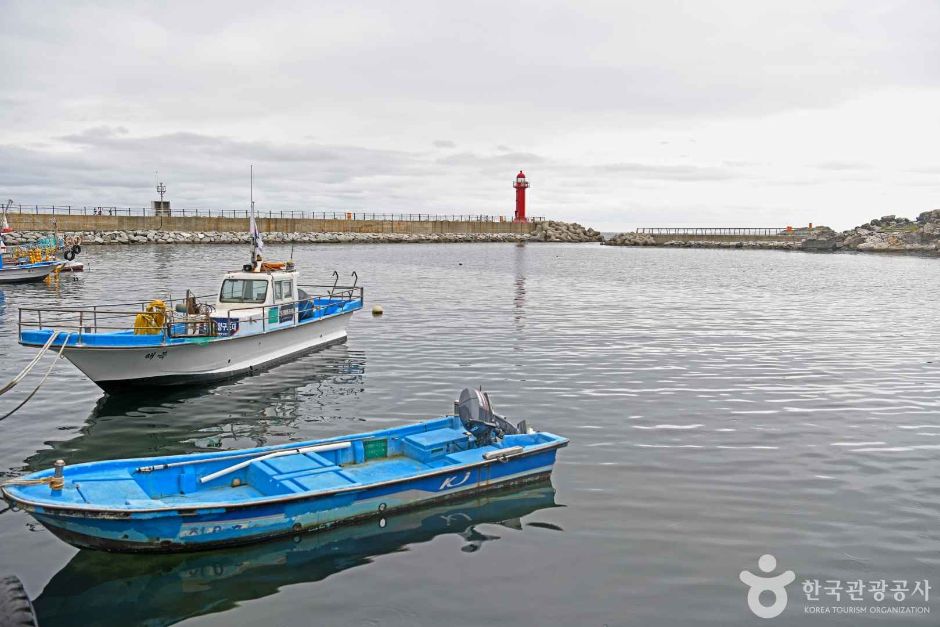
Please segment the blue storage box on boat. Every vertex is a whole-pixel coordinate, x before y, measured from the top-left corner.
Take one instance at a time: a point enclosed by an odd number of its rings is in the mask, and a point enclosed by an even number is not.
[[[298,303],[298,321],[308,320],[314,316],[314,305],[313,301],[309,300],[305,300]]]
[[[425,462],[442,457],[453,452],[464,450],[468,447],[469,437],[464,431],[451,428],[441,428],[408,436],[403,439],[403,450],[406,455],[419,461]]]

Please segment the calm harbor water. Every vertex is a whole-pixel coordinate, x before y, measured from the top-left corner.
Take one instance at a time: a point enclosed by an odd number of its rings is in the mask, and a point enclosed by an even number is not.
[[[6,477],[47,466],[59,456],[70,462],[278,443],[370,429],[445,414],[461,386],[484,384],[499,412],[572,439],[560,454],[552,484],[415,512],[374,523],[238,549],[183,556],[121,556],[74,550],[19,512],[0,513],[0,570],[23,578],[44,625],[541,625],[936,624],[939,608],[931,598],[848,601],[845,581],[925,580],[940,587],[940,473],[940,335],[935,322],[940,303],[939,261],[927,258],[744,251],[639,249],[576,245],[456,245],[297,246],[293,252],[307,283],[329,283],[331,271],[358,271],[368,305],[383,304],[385,316],[355,315],[348,342],[266,372],[209,388],[110,398],[63,361],[34,400],[0,425],[0,469]],[[87,248],[89,273],[51,285],[3,287],[0,305],[0,380],[9,380],[34,354],[14,343],[19,305],[118,302],[194,292],[212,293],[222,269],[240,266],[247,251],[235,246]],[[796,575],[785,612],[769,622],[748,611],[742,569],[761,574],[756,561],[766,552]],[[872,616],[807,613],[808,606],[928,606],[932,614]],[[818,602],[805,600],[803,580],[842,581],[841,600],[820,590]],[[35,374],[3,399],[7,408],[27,394]],[[269,257],[287,257],[289,247],[271,247]]]

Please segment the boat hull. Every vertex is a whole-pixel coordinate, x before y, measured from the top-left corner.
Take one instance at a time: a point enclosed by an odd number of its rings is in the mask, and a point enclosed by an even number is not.
[[[5,266],[0,269],[0,284],[22,283],[39,282],[43,280],[53,272],[57,265],[54,263],[46,264],[31,264],[23,267],[11,266]]]
[[[107,347],[67,346],[63,355],[90,379],[107,392],[114,393],[134,388],[202,384],[251,373],[291,359],[300,354],[345,341],[347,336],[346,328],[352,311],[316,320],[305,324],[265,333],[228,338],[220,341],[197,342],[156,346],[127,347],[113,348]]]
[[[522,533],[521,519],[538,512],[540,517],[557,507],[554,489],[546,481],[515,490],[508,489],[422,508],[378,521],[370,521],[311,534],[296,535],[233,551],[158,556],[148,559],[132,554],[123,556],[95,551],[79,551],[51,578],[33,604],[46,625],[93,625],[120,607],[122,623],[128,625],[174,625],[201,615],[211,615],[238,604],[272,595],[281,589],[295,584],[307,585],[370,563],[373,559],[439,538],[448,538],[455,550],[468,551],[486,547],[494,536],[473,532],[479,525],[505,525]],[[180,603],[181,592],[185,593],[186,603]]]
[[[285,502],[209,508],[204,512],[187,512],[185,516],[156,516],[152,514],[130,514],[125,518],[106,517],[78,510],[50,513],[28,508],[33,516],[59,538],[77,547],[120,552],[159,553],[204,550],[251,543],[281,536],[321,530],[449,500],[544,480],[550,477],[557,451],[564,444],[509,459],[468,468],[448,469],[435,475],[419,477],[393,485],[377,485],[354,492],[317,496]]]

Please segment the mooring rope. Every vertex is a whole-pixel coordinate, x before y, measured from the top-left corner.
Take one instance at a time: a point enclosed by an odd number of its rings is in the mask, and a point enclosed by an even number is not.
[[[49,483],[51,483],[54,477],[52,476],[36,479],[18,478],[13,478],[0,482],[0,486],[15,485],[39,485]]]
[[[0,390],[0,395],[5,393],[17,385],[22,378],[25,377],[38,362],[42,356],[51,345],[60,333],[59,331],[55,331],[50,337],[37,354],[27,366]]]
[[[9,412],[0,417],[0,421],[4,420],[24,406],[37,392],[50,375],[56,364],[62,356],[64,350],[71,335],[71,333],[67,333],[55,358],[40,381],[30,394],[21,402]]]

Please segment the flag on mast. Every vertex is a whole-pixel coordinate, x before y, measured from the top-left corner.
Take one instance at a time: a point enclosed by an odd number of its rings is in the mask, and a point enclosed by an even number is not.
[[[2,223],[0,223],[0,233],[5,233],[12,232],[13,229],[10,226],[7,219],[7,214],[13,203],[11,198],[3,207],[2,219]]]
[[[261,234],[257,227],[254,209],[254,203],[252,203],[252,207],[249,228],[253,246],[258,253],[263,252],[263,242]]]
[[[251,205],[249,231],[253,249],[252,262],[255,263],[255,256],[263,251],[263,241],[255,219],[255,207],[253,197],[253,164],[250,171],[250,191]]]

